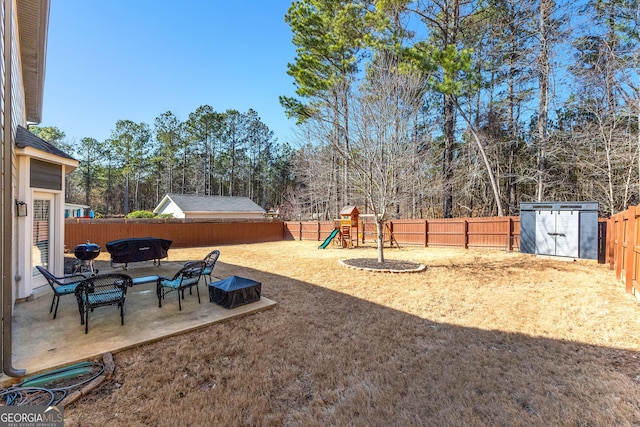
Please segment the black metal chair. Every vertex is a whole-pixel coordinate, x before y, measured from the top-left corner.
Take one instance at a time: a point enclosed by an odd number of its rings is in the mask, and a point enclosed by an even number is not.
[[[192,287],[196,288],[199,303],[201,302],[199,292],[198,284],[206,265],[204,261],[193,261],[185,264],[172,278],[160,277],[157,282],[157,294],[159,302],[159,307],[162,307],[162,301],[165,297],[165,295],[173,291],[177,291],[178,297],[179,309],[181,312],[181,296],[184,300],[184,290],[188,288],[191,294]]]
[[[61,296],[74,294],[75,291],[79,283],[80,283],[87,278],[83,275],[78,274],[66,275],[62,277],[57,277],[41,266],[35,266],[40,273],[47,281],[53,291],[53,297],[50,309],[50,313],[53,311],[55,302],[54,320],[56,318],[59,301]]]
[[[94,308],[104,306],[117,305],[120,309],[121,325],[124,325],[124,307],[127,287],[132,286],[132,278],[128,275],[116,273],[111,274],[103,274],[88,278],[79,284],[75,292],[81,314],[81,324],[85,324],[85,333],[88,333],[89,311],[93,312]]]
[[[205,257],[203,261],[205,262],[205,267],[201,275],[204,276],[205,284],[212,282],[211,275],[213,270],[218,259],[220,255],[220,250],[213,250]],[[210,277],[208,283],[207,281],[206,276]]]

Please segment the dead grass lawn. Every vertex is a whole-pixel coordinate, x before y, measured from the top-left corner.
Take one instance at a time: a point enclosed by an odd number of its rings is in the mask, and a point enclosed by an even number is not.
[[[590,261],[568,262],[500,251],[409,248],[386,250],[385,257],[415,261],[429,266],[426,272],[411,274],[374,273],[342,268],[337,261],[344,258],[376,257],[374,248],[318,250],[316,242],[281,242],[220,247],[221,258],[213,274],[221,278],[234,274],[262,281],[263,295],[279,303],[273,309],[116,354],[116,375],[112,381],[65,410],[66,425],[294,426],[482,426],[628,426],[640,424],[640,304],[616,280],[613,272]],[[202,258],[211,248],[171,249],[171,261]]]

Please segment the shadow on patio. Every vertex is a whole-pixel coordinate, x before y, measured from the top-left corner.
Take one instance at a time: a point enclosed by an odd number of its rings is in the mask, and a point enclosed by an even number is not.
[[[137,285],[127,290],[124,325],[120,324],[119,309],[115,306],[100,307],[90,314],[88,335],[84,333],[84,326],[80,324],[80,317],[75,297],[71,295],[61,297],[56,320],[49,312],[52,294],[47,293],[32,300],[16,303],[13,315],[13,366],[17,369],[26,369],[28,375],[96,357],[106,352],[114,352],[202,327],[231,318],[262,310],[275,305],[275,302],[263,297],[257,302],[241,306],[230,310],[209,302],[208,290],[203,278],[199,286],[202,304],[198,304],[196,293],[190,295],[186,291],[180,312],[175,293],[168,294],[159,309],[155,282]],[[152,275],[172,277],[182,266],[183,262],[163,261],[159,268],[149,262],[133,264],[127,272],[120,268],[112,269],[109,262],[99,261],[95,263],[101,274],[115,271],[127,274],[134,278]]]

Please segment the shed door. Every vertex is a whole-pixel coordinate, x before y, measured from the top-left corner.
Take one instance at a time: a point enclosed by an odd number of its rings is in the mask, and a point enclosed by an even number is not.
[[[579,215],[578,211],[538,211],[536,217],[536,253],[544,255],[553,255],[571,257],[579,257]]]
[[[555,255],[555,240],[556,224],[555,216],[556,211],[536,211],[536,234],[535,238],[536,254],[547,255]]]
[[[578,211],[558,211],[556,214],[556,255],[570,257],[579,257],[579,215]]]

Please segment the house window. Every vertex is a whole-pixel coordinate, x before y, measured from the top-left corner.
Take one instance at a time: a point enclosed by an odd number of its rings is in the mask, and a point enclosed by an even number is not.
[[[35,267],[40,266],[49,270],[50,248],[50,232],[51,226],[50,222],[51,214],[51,200],[41,199],[35,199],[33,202],[33,230],[32,253],[32,264],[33,276],[40,274]]]

